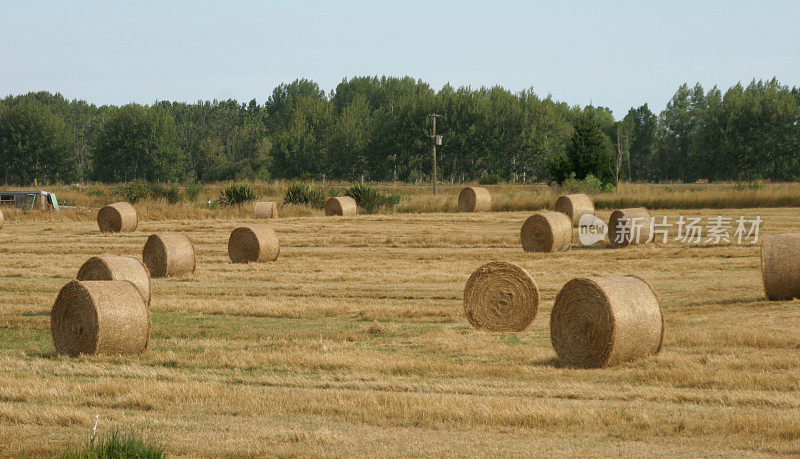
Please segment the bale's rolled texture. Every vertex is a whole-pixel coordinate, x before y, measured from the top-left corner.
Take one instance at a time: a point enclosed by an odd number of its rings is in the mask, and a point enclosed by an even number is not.
[[[325,204],[325,216],[342,216],[357,215],[357,202],[352,197],[346,196],[341,197],[333,197],[328,199]]]
[[[100,209],[97,216],[97,221],[101,232],[132,232],[138,227],[138,219],[135,208],[130,204],[126,202],[118,202],[113,204],[107,205]]]
[[[554,210],[565,214],[570,218],[573,226],[577,227],[582,216],[587,214],[594,215],[595,213],[595,207],[590,197],[585,194],[573,194],[560,196],[555,203]]]
[[[563,365],[582,368],[600,368],[658,353],[662,346],[664,334],[664,322],[659,302],[651,287],[640,278],[628,277],[576,278],[567,283],[558,294],[552,311],[550,325],[551,341]]]
[[[130,281],[79,281],[75,280],[68,283],[61,290],[53,306],[51,313],[51,332],[55,348],[58,353],[73,356],[81,354],[132,354],[146,351],[150,329],[150,318],[148,309],[139,291]]]
[[[159,277],[174,276],[194,272],[196,264],[194,247],[189,238],[182,233],[159,233],[149,236],[143,249],[142,259],[153,277]]]
[[[228,250],[231,261],[235,263],[240,263],[273,261],[277,259],[279,255],[280,249],[279,241],[277,235],[273,229],[266,225],[250,225],[252,226],[241,227],[236,229],[231,233],[228,244]]]
[[[522,331],[533,321],[538,311],[539,297],[539,290],[533,278],[524,268],[512,263],[495,261],[486,264],[477,269],[468,280],[464,292],[464,309],[468,320],[475,328],[493,331]]]
[[[544,212],[535,214],[528,218],[522,226],[520,235],[523,248],[526,252],[562,252],[570,249],[572,242],[572,225],[570,219],[564,214],[560,212]]]
[[[4,223],[4,216],[1,210],[0,213],[0,228],[2,228]]]
[[[762,275],[766,297],[770,300],[786,300],[794,298],[800,298],[800,233],[792,233],[764,237],[761,254],[762,262]]]
[[[611,247],[624,247],[630,245],[644,244],[648,242],[652,235],[652,226],[651,215],[648,209],[642,207],[615,210],[610,217],[608,225],[608,235]]]
[[[86,280],[93,281],[108,281],[115,280],[132,282],[137,288],[148,305],[150,304],[151,294],[151,283],[149,271],[142,262],[135,258],[118,256],[105,256],[101,257],[92,257],[83,264],[79,270],[76,279],[82,281]]]
[[[254,209],[254,215],[255,219],[269,219],[278,218],[278,213],[277,204],[274,202],[256,202]]]
[[[458,202],[459,212],[487,212],[491,210],[491,194],[488,189],[481,187],[466,187],[459,192]]]

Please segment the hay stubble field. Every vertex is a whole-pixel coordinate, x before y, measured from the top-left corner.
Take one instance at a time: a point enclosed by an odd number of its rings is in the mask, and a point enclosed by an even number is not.
[[[100,235],[95,222],[18,218],[0,230],[0,449],[8,455],[56,453],[87,438],[97,413],[101,431],[130,429],[162,442],[172,455],[613,455],[800,454],[800,301],[768,302],[763,295],[758,245],[688,246],[674,242],[621,249],[577,247],[562,254],[524,253],[519,242],[520,226],[532,212],[499,212],[482,214],[445,213],[370,215],[345,218],[293,217],[269,221],[280,237],[281,254],[275,263],[231,265],[226,252],[228,234],[247,219],[141,221],[136,233]],[[58,291],[90,256],[104,254],[139,256],[148,234],[172,230],[188,234],[196,248],[197,268],[195,275],[153,280],[149,351],[141,355],[68,358],[54,355],[48,315]],[[549,318],[554,298],[562,286],[573,277],[629,274],[645,278],[659,295],[666,320],[666,338],[660,355],[606,369],[581,370],[559,367],[549,336]],[[490,260],[512,261],[526,268],[537,281],[542,298],[537,319],[522,333],[489,333],[472,330],[463,314],[463,285],[477,267]],[[800,224],[800,208],[653,211],[653,215],[762,216],[761,236],[796,231]],[[597,211],[606,220],[610,211]]]

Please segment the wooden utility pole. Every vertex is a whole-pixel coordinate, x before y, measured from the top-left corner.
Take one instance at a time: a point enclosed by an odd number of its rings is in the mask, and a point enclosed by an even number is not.
[[[437,160],[436,147],[439,140],[436,134],[436,119],[443,115],[433,114],[427,115],[433,119],[433,132],[431,136],[433,140],[433,165],[432,169],[433,191],[434,197],[437,193]]]
[[[619,182],[619,174],[623,159],[623,151],[621,147],[621,132],[619,124],[617,127],[617,151],[618,149],[617,157],[615,175],[615,189],[618,190]]]

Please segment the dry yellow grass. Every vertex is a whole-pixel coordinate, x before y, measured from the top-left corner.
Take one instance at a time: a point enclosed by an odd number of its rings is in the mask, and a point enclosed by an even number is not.
[[[50,454],[85,440],[98,413],[101,432],[131,429],[162,442],[173,455],[548,455],[713,455],[800,454],[800,301],[769,302],[763,297],[758,246],[683,246],[675,242],[619,249],[577,247],[563,254],[523,252],[518,232],[529,212],[504,213],[353,216],[345,220],[320,217],[278,219],[270,223],[281,238],[281,257],[271,264],[231,265],[226,250],[230,230],[255,220],[222,215],[220,220],[151,220],[145,211],[136,233],[99,234],[94,220],[16,214],[0,232],[0,450],[4,454]],[[142,356],[56,357],[49,332],[49,311],[59,289],[89,256],[104,254],[138,256],[148,234],[167,231],[186,233],[196,246],[197,268],[193,277],[153,279],[151,341]],[[550,313],[556,292],[572,277],[626,275],[645,277],[660,296],[668,330],[660,355],[606,369],[578,370],[558,367],[548,334]],[[518,263],[536,278],[542,297],[536,321],[523,333],[489,333],[472,330],[463,315],[462,293],[466,280],[478,266],[493,259]],[[654,215],[762,215],[762,235],[797,231],[800,215],[797,208],[708,211],[653,211]],[[57,225],[45,220],[65,218]]]
[[[616,191],[590,194],[597,209],[611,210],[620,208],[644,206],[652,210],[669,209],[689,209],[777,207],[800,207],[800,183],[786,183],[641,184],[633,183],[621,183]],[[142,220],[235,218],[248,219],[253,217],[253,202],[246,203],[241,206],[222,206],[213,203],[228,182],[205,185],[193,201],[186,200],[170,205],[165,198],[147,198],[135,203],[138,216]],[[46,216],[34,214],[23,217],[27,221],[72,221],[95,220],[98,209],[107,204],[127,198],[120,194],[120,186],[97,184],[45,186],[48,191],[55,192],[60,201],[70,207],[58,215]],[[380,192],[400,195],[400,201],[396,209],[381,208],[381,213],[433,213],[458,211],[458,194],[467,184],[440,184],[438,196],[432,197],[430,185],[413,185],[402,183],[370,183]],[[544,184],[501,184],[483,186],[491,192],[492,211],[531,211],[552,210],[558,197],[571,191]],[[282,204],[288,181],[248,183],[260,199],[278,203],[280,217],[323,216],[325,211],[304,205]],[[309,182],[331,195],[341,195],[350,184],[343,182]],[[7,221],[18,219],[23,212],[13,209],[4,209]],[[13,187],[22,189],[34,187]]]

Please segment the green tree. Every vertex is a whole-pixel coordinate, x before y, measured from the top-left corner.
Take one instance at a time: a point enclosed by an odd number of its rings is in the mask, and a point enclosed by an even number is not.
[[[343,108],[340,114],[333,119],[328,138],[328,165],[326,169],[333,177],[354,180],[364,174],[369,177],[367,166],[367,158],[370,153],[369,142],[372,135],[372,118],[370,108],[365,95],[356,94],[349,104]]]
[[[324,93],[314,81],[302,79],[289,84],[283,84],[275,89],[265,105],[272,137],[271,154],[273,175],[277,177],[315,177],[323,174],[323,168],[327,161],[327,137],[331,121],[331,107]]]
[[[613,168],[614,164],[614,157],[610,141],[601,129],[596,114],[589,112],[579,118],[575,126],[571,139],[564,156],[556,156],[550,163],[550,173],[560,183],[574,174],[575,178],[582,180],[591,174],[599,179],[605,184],[610,183],[614,184]]]
[[[77,169],[76,179],[81,180],[91,178],[92,168],[90,145],[103,121],[105,112],[104,108],[98,108],[81,100],[68,101],[59,93],[54,94],[44,91],[32,92],[23,95],[6,97],[4,101],[9,106],[25,102],[34,102],[46,107],[53,114],[63,120],[66,126],[72,133],[75,139],[75,144],[73,154]]]
[[[656,178],[652,166],[657,130],[657,116],[650,111],[647,103],[637,108],[631,108],[625,117],[624,122],[631,132],[630,143],[628,150],[627,170],[629,179],[636,181],[650,180]]]
[[[608,146],[614,175],[634,180],[748,180],[752,179],[797,180],[800,174],[800,89],[779,84],[775,79],[735,85],[724,92],[715,87],[706,92],[701,85],[682,84],[657,118],[646,105],[631,109],[622,120],[615,120],[609,108],[592,106],[580,107],[539,97],[530,89],[515,93],[501,87],[457,88],[447,85],[437,92],[424,82],[408,77],[363,76],[343,80],[329,96],[311,80],[299,80],[276,87],[264,105],[236,101],[158,102],[151,108],[96,106],[43,91],[0,99],[0,111],[24,104],[42,106],[62,121],[76,141],[66,156],[48,155],[62,163],[75,163],[76,179],[128,180],[139,177],[162,181],[181,176],[201,181],[214,180],[319,177],[352,180],[363,176],[369,180],[430,180],[431,165],[430,112],[443,115],[437,124],[438,133],[444,136],[444,144],[437,149],[439,178],[452,181],[478,180],[483,177],[509,181],[542,180],[567,176],[597,166],[568,157],[576,128],[591,116]],[[0,160],[10,181],[29,181],[31,174],[44,175],[37,163],[29,172],[17,151],[19,143],[0,151]],[[622,161],[617,172],[618,142],[622,149]],[[39,146],[28,136],[28,149]]]
[[[401,85],[394,85],[386,89],[392,94],[391,104],[380,108],[375,114],[375,121],[374,137],[371,146],[372,155],[367,158],[369,175],[372,180],[391,180],[412,181],[420,179],[429,179],[432,168],[431,141],[429,136],[431,131],[429,114],[435,110],[435,92],[426,84],[419,82],[417,87],[408,88]]]
[[[527,114],[527,121],[523,134],[528,137],[529,150],[525,155],[523,162],[525,176],[535,180],[543,180],[547,178],[547,159],[564,153],[574,130],[568,119],[569,108],[566,103],[553,101],[550,96],[544,99],[539,99],[532,89],[519,94]]]
[[[115,110],[103,126],[95,142],[94,149],[95,177],[99,180],[106,182],[130,181],[139,178],[149,181],[174,181],[182,178],[185,158],[183,153],[179,148],[174,120],[171,114],[160,106],[151,108],[135,104],[130,104]]]
[[[739,180],[763,179],[770,178],[781,180],[797,180],[800,158],[797,153],[800,142],[800,104],[787,87],[781,85],[774,79],[770,81],[753,81],[744,89],[740,84],[730,88],[725,94],[721,105],[723,116],[720,132],[722,148],[727,154],[726,162],[734,165],[735,169],[731,171],[732,178]]]
[[[666,109],[662,111],[659,119],[660,135],[659,155],[656,160],[661,179],[690,181],[695,179],[698,159],[697,152],[697,136],[698,128],[702,119],[702,112],[706,106],[705,94],[702,86],[698,83],[691,89],[686,83],[680,86],[673,97],[668,103]]]
[[[45,106],[35,100],[24,100],[9,106],[0,106],[0,165],[5,175],[4,179],[6,184],[12,183],[25,185],[32,184],[35,178],[41,183],[68,182],[74,180],[77,172],[75,160],[75,138],[72,132],[61,118],[54,114]]]

